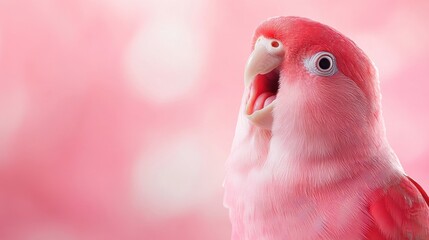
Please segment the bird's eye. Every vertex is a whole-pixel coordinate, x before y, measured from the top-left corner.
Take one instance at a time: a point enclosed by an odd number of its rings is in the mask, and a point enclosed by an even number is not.
[[[331,58],[328,56],[323,56],[318,59],[317,66],[320,71],[330,71],[328,70],[332,68],[332,58]]]
[[[335,58],[331,53],[325,52],[319,52],[304,61],[305,65],[305,66],[310,73],[321,76],[330,76],[334,75],[337,71],[336,63]]]

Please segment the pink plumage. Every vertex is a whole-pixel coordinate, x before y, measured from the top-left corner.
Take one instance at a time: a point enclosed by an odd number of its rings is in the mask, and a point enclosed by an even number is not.
[[[306,19],[295,17],[280,17],[267,20],[257,28],[252,44],[253,48],[245,69],[245,87],[234,140],[230,156],[227,163],[227,175],[225,181],[225,204],[229,209],[233,229],[232,239],[260,240],[309,239],[429,239],[429,210],[427,196],[419,185],[405,174],[396,156],[387,142],[381,112],[379,86],[377,72],[371,61],[352,41],[328,26]]]

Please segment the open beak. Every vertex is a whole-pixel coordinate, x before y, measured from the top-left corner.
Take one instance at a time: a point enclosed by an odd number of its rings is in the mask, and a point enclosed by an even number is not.
[[[249,96],[246,103],[245,113],[249,120],[261,127],[267,129],[271,129],[273,118],[272,112],[279,87],[279,69],[284,57],[284,48],[282,44],[279,40],[266,38],[262,36],[256,41],[253,51],[247,62],[245,70],[245,87],[250,89]]]

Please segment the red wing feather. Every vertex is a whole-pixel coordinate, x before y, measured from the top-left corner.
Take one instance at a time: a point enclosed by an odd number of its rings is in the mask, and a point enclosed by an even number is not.
[[[425,200],[427,205],[429,206],[429,198],[427,194],[424,190],[415,180],[408,176],[407,177],[415,186],[419,191]]]
[[[399,184],[392,186],[387,189],[382,189],[377,192],[373,202],[370,206],[370,212],[373,218],[374,224],[367,235],[367,239],[411,239],[420,240],[429,239],[429,213],[428,196],[423,190],[415,181],[408,177],[404,177]]]

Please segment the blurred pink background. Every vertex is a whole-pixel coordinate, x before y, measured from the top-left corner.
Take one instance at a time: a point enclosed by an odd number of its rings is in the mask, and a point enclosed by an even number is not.
[[[0,2],[0,238],[17,240],[156,239],[216,240],[229,238],[230,228],[227,211],[222,205],[224,165],[233,136],[243,85],[243,69],[250,50],[250,41],[255,27],[266,18],[279,15],[297,15],[311,18],[332,26],[351,38],[371,57],[379,68],[383,98],[383,109],[389,140],[408,173],[429,192],[429,81],[428,76],[429,60],[428,1],[356,1],[352,3],[341,1],[303,1],[267,0],[251,5],[248,1],[206,0],[85,0],[39,1],[7,0]]]

